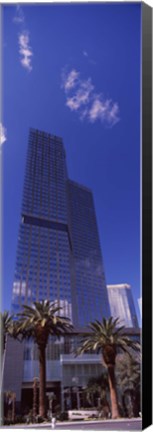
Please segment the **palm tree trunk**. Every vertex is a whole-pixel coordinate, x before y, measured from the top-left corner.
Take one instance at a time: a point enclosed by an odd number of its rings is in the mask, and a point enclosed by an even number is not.
[[[131,418],[134,417],[133,408],[133,399],[132,390],[129,390],[129,400],[130,412],[130,416]]]
[[[40,416],[45,417],[46,413],[46,367],[45,350],[45,346],[41,345],[39,347],[39,372],[40,370],[39,377],[40,381],[39,386],[39,415],[42,415]]]
[[[0,394],[2,391],[3,386],[4,374],[5,363],[6,353],[6,349],[7,339],[7,335],[4,335],[3,342],[3,347],[2,360],[2,364],[1,375],[0,390]]]
[[[114,365],[109,365],[108,368],[108,378],[110,393],[111,406],[112,412],[112,418],[115,419],[119,417],[120,417],[118,404],[116,388],[115,378],[115,374]]]
[[[37,380],[38,379],[34,378],[33,387],[33,415],[34,419],[36,418],[37,414]]]

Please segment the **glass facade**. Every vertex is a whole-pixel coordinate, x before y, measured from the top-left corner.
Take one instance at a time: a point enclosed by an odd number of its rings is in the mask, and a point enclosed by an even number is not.
[[[110,316],[110,311],[109,307],[103,263],[100,246],[95,212],[93,198],[91,190],[74,182],[69,179],[69,198],[72,229],[73,252],[75,263],[75,274],[76,276],[75,281],[77,297],[76,302],[77,316],[79,325],[83,326],[96,319],[101,320],[103,316],[107,317]]]
[[[63,309],[61,313],[72,319],[71,281],[72,253],[72,248],[68,224],[67,199],[67,179],[64,146],[61,139],[52,135],[31,129],[30,131],[28,151],[24,184],[22,208],[22,218],[19,231],[16,266],[13,290],[12,308],[14,313],[20,309],[22,304],[29,304],[36,300],[41,300],[47,298],[53,301],[57,301]]]
[[[129,327],[138,327],[138,322],[135,308],[131,289],[130,285],[126,284],[120,284],[118,285],[109,285],[107,286],[109,299],[111,314],[114,318],[119,318],[120,320],[120,324],[118,325],[123,325],[128,328]]]
[[[94,353],[87,353],[80,357],[82,358],[76,357],[74,353],[80,344],[81,337],[77,335],[70,335],[58,339],[52,335],[46,349],[46,363],[47,381],[52,381],[52,382],[61,380],[64,386],[73,386],[73,377],[77,377],[79,380],[79,384],[82,386],[86,385],[90,377],[97,376],[101,374],[102,370],[101,359],[101,354],[97,355]],[[33,376],[39,376],[39,354],[37,345],[30,340],[25,341],[24,352],[23,378],[23,382],[29,382],[33,380]]]
[[[61,314],[72,319],[74,325],[84,326],[94,319],[101,319],[103,314],[107,317],[110,313],[104,273],[92,194],[90,190],[69,180],[67,174],[65,150],[61,138],[36,130],[30,129],[29,141],[23,192],[22,215],[19,232],[15,273],[13,288],[12,309],[14,313],[18,312],[23,304],[27,304],[47,298],[58,303],[62,308]]]

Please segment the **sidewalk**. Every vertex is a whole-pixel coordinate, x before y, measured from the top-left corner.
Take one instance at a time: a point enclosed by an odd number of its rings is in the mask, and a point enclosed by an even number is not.
[[[75,424],[76,425],[84,424],[101,423],[105,423],[107,422],[108,424],[116,421],[117,422],[123,422],[127,423],[132,422],[137,422],[139,419],[140,423],[142,420],[139,416],[138,418],[120,418],[115,420],[111,419],[103,420],[104,419],[98,420],[94,420],[96,419],[91,420],[87,420],[71,421],[66,421],[58,422],[57,420],[56,427],[53,429],[57,430],[56,429],[58,430],[58,426],[68,426],[68,429],[70,429],[70,426]],[[12,425],[8,426],[8,425],[0,427],[0,430],[7,429],[21,429],[19,430],[26,429],[30,429],[31,427],[37,429],[35,428],[40,428],[42,429],[48,427],[48,429],[52,429],[51,427],[51,423],[49,422],[45,422],[47,423],[36,423],[24,424]]]

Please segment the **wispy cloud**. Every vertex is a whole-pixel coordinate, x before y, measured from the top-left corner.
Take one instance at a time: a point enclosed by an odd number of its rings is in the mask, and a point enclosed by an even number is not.
[[[96,65],[96,61],[91,58],[90,57],[87,51],[85,50],[83,50],[82,53],[84,57],[85,57],[88,62],[89,63],[93,65]]]
[[[22,66],[30,72],[32,69],[32,63],[31,59],[33,55],[33,51],[30,45],[29,36],[29,32],[26,27],[25,24],[25,17],[23,11],[23,10],[20,5],[17,5],[16,8],[16,13],[13,19],[13,22],[19,25],[20,31],[18,38],[19,50],[20,58],[20,62]]]
[[[82,105],[87,105],[90,99],[90,95],[94,88],[94,87],[91,82],[91,81],[90,77],[88,80],[84,81],[80,81],[78,90],[76,92],[74,96],[70,97],[67,98],[66,104],[72,111],[75,110],[75,111],[79,109]]]
[[[25,18],[24,17],[23,11],[20,5],[17,5],[16,8],[16,13],[13,19],[13,22],[18,23],[16,24],[23,23]]]
[[[88,57],[88,55],[87,51],[84,50],[83,53],[84,56],[87,57]]]
[[[89,119],[91,123],[93,123],[98,119],[102,121],[102,122],[106,122],[111,126],[115,125],[119,120],[119,107],[117,103],[112,103],[114,102],[110,99],[103,100],[103,97],[100,95],[98,95],[93,102],[91,107],[88,112]]]
[[[19,35],[19,52],[21,56],[20,61],[23,67],[27,69],[30,72],[32,69],[31,58],[33,55],[32,49],[31,48],[29,44],[29,35],[27,31],[25,31]]]
[[[78,81],[79,76],[79,72],[78,72],[74,69],[73,68],[69,74],[66,74],[64,70],[62,73],[62,86],[66,92],[70,90],[76,86]]]
[[[66,105],[70,110],[78,113],[81,120],[87,119],[90,123],[94,123],[99,120],[106,125],[110,127],[114,126],[120,119],[119,114],[119,105],[111,99],[105,98],[103,94],[97,93],[95,88],[90,77],[85,80],[80,79],[80,73],[76,69],[72,69],[69,73],[62,75],[62,86],[64,89],[66,97]]]
[[[1,122],[0,124],[0,146],[2,146],[2,144],[6,141],[7,137],[7,133],[6,129],[2,124]]]

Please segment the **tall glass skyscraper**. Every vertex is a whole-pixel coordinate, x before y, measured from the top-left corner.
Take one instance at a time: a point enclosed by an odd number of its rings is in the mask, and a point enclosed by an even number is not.
[[[73,253],[75,264],[75,282],[76,296],[77,316],[77,320],[80,326],[81,326],[97,319],[101,321],[103,315],[106,317],[110,316],[104,270],[100,246],[93,199],[91,190],[70,180],[68,183],[69,187],[69,200],[72,229],[73,249]]]
[[[58,137],[37,130],[31,129],[30,131],[24,185],[21,218],[18,241],[12,301],[12,312],[17,313],[21,308],[22,304],[30,304],[36,300],[47,299],[57,302],[62,307],[61,314],[70,317],[74,326],[74,330],[70,335],[66,335],[58,340],[54,336],[50,337],[46,350],[46,384],[47,392],[54,392],[57,404],[60,404],[62,412],[67,408],[67,398],[70,398],[70,408],[76,408],[78,402],[75,398],[74,390],[74,379],[77,378],[77,385],[79,389],[80,404],[84,405],[84,388],[88,385],[89,378],[99,376],[101,372],[101,355],[88,353],[75,358],[74,353],[79,345],[87,324],[96,319],[101,320],[103,316],[110,317],[110,310],[97,225],[93,199],[91,190],[69,179],[67,174],[66,157],[62,139]],[[10,389],[15,392],[19,410],[27,408],[31,409],[33,402],[33,378],[39,376],[39,355],[37,345],[31,340],[20,342],[9,337],[7,342],[4,375],[4,391]],[[16,369],[16,359],[18,359],[18,366]]]
[[[34,301],[47,298],[58,303],[62,308],[62,314],[71,318],[75,326],[86,326],[91,320],[101,319],[103,315],[110,316],[110,311],[102,259],[92,193],[89,189],[68,179],[66,163],[66,157],[62,139],[56,136],[36,130],[30,129],[29,141],[24,184],[22,208],[22,218],[20,223],[15,274],[13,287],[12,312],[18,312],[23,304],[30,304]]]

